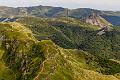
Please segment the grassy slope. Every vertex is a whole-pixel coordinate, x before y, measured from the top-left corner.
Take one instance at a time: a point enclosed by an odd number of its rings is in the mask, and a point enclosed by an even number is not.
[[[7,66],[6,67],[4,62],[0,60],[0,66],[1,64],[0,69],[0,80],[15,80],[15,74],[11,71],[13,70],[10,70]],[[0,52],[0,54],[1,54],[1,53]]]
[[[43,79],[43,80],[47,79],[52,80],[118,80],[117,78],[113,76],[114,74],[118,77],[119,77],[118,73],[120,72],[120,65],[118,62],[109,60],[102,59],[98,57],[96,57],[86,52],[80,50],[72,49],[64,49],[60,47],[55,45],[52,41],[48,40],[37,41],[33,36],[30,30],[26,28],[22,25],[18,23],[0,23],[0,34],[1,38],[0,43],[0,68],[0,79],[9,80],[15,80],[13,79],[22,80],[31,80],[36,79],[34,80],[39,80]],[[105,75],[105,74],[109,74],[110,75]]]
[[[1,38],[0,42],[1,46],[0,44],[0,49],[2,52],[0,53],[1,55],[0,63],[2,64],[1,68],[2,68],[0,72],[1,72],[0,78],[2,79],[7,78],[10,76],[12,77],[12,74],[9,73],[14,73],[14,75],[15,79],[22,80],[29,79],[33,79],[39,69],[39,65],[44,59],[44,55],[42,54],[42,50],[41,50],[42,48],[38,42],[32,35],[31,31],[24,27],[20,24],[16,23],[0,23],[0,34]],[[14,80],[10,78],[8,79],[4,79],[7,80]]]
[[[86,52],[80,50],[72,49],[64,49],[57,46],[51,42],[45,40],[45,42],[43,39],[42,43],[47,46],[45,46],[45,52],[44,52],[46,55],[45,54],[46,60],[42,63],[41,68],[42,66],[41,70],[37,76],[36,78],[35,76],[35,80],[45,79],[54,80],[118,80],[118,79],[111,75],[103,75],[102,73],[98,73],[103,71],[104,74],[107,74],[106,70],[109,69],[108,71],[112,71],[112,66],[113,67],[115,68],[115,66],[119,68],[120,67],[119,63],[118,66],[114,61],[112,62],[108,61],[110,60],[99,59],[99,57],[97,57],[93,56]],[[111,69],[107,67],[108,64],[110,68],[111,66]]]

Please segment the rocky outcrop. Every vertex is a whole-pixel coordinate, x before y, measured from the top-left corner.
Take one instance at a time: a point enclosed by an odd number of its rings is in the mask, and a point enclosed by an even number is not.
[[[102,28],[107,26],[108,27],[112,26],[112,24],[111,24],[99,15],[98,15],[94,13],[91,14],[93,15],[91,15],[86,19],[86,23],[89,23],[93,25],[96,25]]]
[[[99,32],[96,34],[101,35],[105,33],[105,31],[109,31],[111,28],[112,24],[107,21],[99,15],[98,15],[94,13],[91,14],[93,15],[91,15],[86,19],[86,23],[89,23],[93,25],[99,26],[100,28]]]

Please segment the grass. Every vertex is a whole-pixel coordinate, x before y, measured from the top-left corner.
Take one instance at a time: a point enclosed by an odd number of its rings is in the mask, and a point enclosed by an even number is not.
[[[35,38],[34,38],[33,34],[29,29],[24,27],[22,24],[18,23],[0,23],[0,35],[3,36],[5,35],[5,40],[1,40],[0,45],[0,70],[0,79],[9,80],[42,80],[40,79],[46,80],[44,79],[53,80],[118,80],[119,78],[120,68],[120,64],[117,62],[113,60],[106,59],[96,56],[84,51],[75,49],[65,49],[56,45],[52,40],[43,40],[39,41]]]

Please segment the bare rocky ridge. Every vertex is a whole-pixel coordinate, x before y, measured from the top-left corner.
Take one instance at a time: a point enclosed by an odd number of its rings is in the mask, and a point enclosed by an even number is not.
[[[96,25],[100,27],[100,31],[96,34],[100,35],[104,34],[106,30],[107,31],[111,29],[111,26],[114,26],[99,15],[95,13],[92,13],[92,15],[88,16],[86,20],[86,23],[89,23],[93,25]]]

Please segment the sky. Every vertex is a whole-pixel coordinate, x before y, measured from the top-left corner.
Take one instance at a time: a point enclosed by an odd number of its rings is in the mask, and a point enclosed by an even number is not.
[[[25,7],[32,6],[39,6],[37,5],[50,6],[61,7],[73,9],[78,8],[89,8],[103,10],[109,10],[116,11],[120,11],[120,0],[0,0],[0,6],[4,6],[15,7],[22,7],[23,5],[23,7],[27,6]]]

